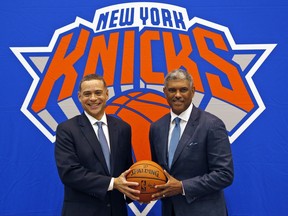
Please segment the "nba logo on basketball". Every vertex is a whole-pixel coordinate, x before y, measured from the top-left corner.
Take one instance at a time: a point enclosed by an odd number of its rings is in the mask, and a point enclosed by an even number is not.
[[[146,180],[141,180],[141,191],[146,191]]]

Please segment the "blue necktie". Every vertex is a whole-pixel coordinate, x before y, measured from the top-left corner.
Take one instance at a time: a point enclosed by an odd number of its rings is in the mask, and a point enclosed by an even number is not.
[[[180,137],[180,124],[179,124],[181,120],[181,119],[177,117],[174,119],[175,125],[175,126],[172,132],[170,142],[168,158],[169,161],[168,162],[169,168],[171,168],[172,163],[175,151],[179,141]]]
[[[98,121],[97,123],[96,121],[96,123],[98,127],[98,138],[104,155],[105,159],[109,172],[110,172],[110,153],[107,141],[104,133],[102,127],[103,122]]]

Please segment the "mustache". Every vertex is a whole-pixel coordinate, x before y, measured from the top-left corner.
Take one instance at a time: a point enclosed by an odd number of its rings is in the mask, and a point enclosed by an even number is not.
[[[173,98],[172,101],[175,102],[184,102],[184,99],[182,98]]]

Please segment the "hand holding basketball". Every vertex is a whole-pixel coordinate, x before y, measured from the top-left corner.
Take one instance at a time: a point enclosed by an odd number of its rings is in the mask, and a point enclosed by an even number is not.
[[[130,181],[129,183],[126,179],[126,177],[130,171],[131,170],[126,170],[126,171],[122,173],[119,177],[115,178],[114,181],[113,189],[116,189],[127,196],[128,197],[133,200],[139,200],[138,194],[139,196],[140,191],[136,189],[133,189],[134,186],[134,188],[136,187],[140,184],[139,183]]]
[[[157,193],[160,189],[155,188],[155,185],[159,185],[167,183],[166,182],[166,177],[164,173],[162,168],[156,163],[152,161],[148,160],[142,160],[135,163],[130,167],[130,171],[126,177],[127,181],[137,182],[140,184],[137,186],[132,186],[133,189],[140,190],[139,200],[137,201],[147,203],[151,201],[152,199],[152,194]]]
[[[153,200],[156,200],[164,198],[171,197],[176,195],[183,194],[183,189],[182,182],[179,180],[170,175],[165,169],[164,172],[165,176],[166,174],[167,179],[167,183],[162,185],[157,185],[158,192],[154,194],[153,195]]]

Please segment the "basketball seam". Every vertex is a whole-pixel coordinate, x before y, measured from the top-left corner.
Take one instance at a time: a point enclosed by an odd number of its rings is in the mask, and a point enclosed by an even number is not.
[[[167,181],[162,179],[156,178],[155,178],[144,176],[136,176],[134,177],[130,177],[127,179],[132,179],[141,178],[150,179],[157,180],[165,182]]]

